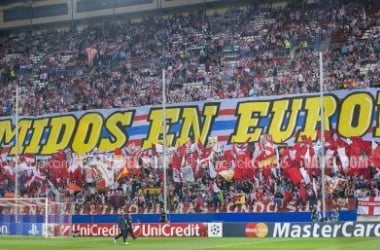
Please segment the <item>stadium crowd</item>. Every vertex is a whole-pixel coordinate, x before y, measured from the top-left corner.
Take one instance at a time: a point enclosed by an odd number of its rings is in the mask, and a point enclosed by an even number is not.
[[[66,30],[49,30],[10,34],[0,39],[0,116],[14,115],[15,85],[21,86],[20,115],[38,115],[57,112],[112,108],[127,108],[136,106],[160,104],[162,100],[162,68],[166,69],[167,98],[169,103],[246,97],[311,93],[319,91],[319,51],[323,51],[324,59],[323,64],[326,90],[376,87],[380,82],[379,62],[380,50],[380,7],[377,1],[321,1],[316,4],[291,5],[277,9],[264,5],[259,10],[253,6],[246,8],[229,7],[225,12],[206,14],[202,11],[186,15],[143,17],[140,21],[118,20]],[[292,200],[301,210],[308,204],[313,207],[319,197],[321,181],[318,171],[309,174],[315,182],[304,187],[288,178],[285,172],[278,170],[277,174],[266,175],[259,171],[250,178],[232,181],[218,175],[215,179],[201,171],[192,184],[169,182],[169,197],[170,211],[175,212],[180,202],[193,202],[195,207],[220,207],[227,202],[233,202],[237,205],[250,204],[263,199],[273,200],[276,209]],[[164,202],[162,192],[142,192],[147,188],[162,188],[162,171],[144,168],[144,170],[127,178],[121,178],[115,190],[99,192],[91,181],[79,191],[68,191],[63,183],[53,183],[62,200],[76,202],[78,208],[84,204],[117,204],[134,203],[145,209]],[[371,166],[365,174],[355,175],[343,172],[332,173],[331,178],[342,180],[328,195],[332,198],[343,198],[379,195],[380,174]],[[24,196],[48,195],[58,197],[53,191],[43,192],[40,188],[52,189],[45,181],[34,189],[20,189]],[[0,198],[14,190],[14,183],[4,173],[0,179]]]
[[[2,60],[0,68],[1,84],[1,115],[11,115],[14,109],[14,91],[16,83],[23,86],[21,108],[20,114],[32,115],[98,108],[127,107],[161,103],[161,69],[171,68],[166,77],[168,88],[167,98],[169,103],[202,100],[208,100],[249,96],[280,95],[316,92],[319,88],[319,50],[324,51],[324,64],[326,89],[364,88],[378,84],[379,80],[378,60],[379,56],[379,8],[375,1],[321,1],[320,4],[295,6],[278,9],[268,8],[229,8],[226,12],[207,15],[202,12],[194,13],[187,16],[178,14],[168,17],[143,18],[140,22],[122,21],[108,22],[70,30],[51,30],[35,32],[14,33],[2,38],[0,53]]]

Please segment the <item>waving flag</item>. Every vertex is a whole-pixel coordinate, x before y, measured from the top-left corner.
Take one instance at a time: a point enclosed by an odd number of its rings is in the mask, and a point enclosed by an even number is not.
[[[180,156],[178,152],[174,152],[172,158],[172,162],[171,166],[172,168],[172,173],[173,181],[176,182],[182,182],[181,171],[181,165],[182,165]]]
[[[253,169],[252,162],[251,164],[250,154],[248,146],[248,142],[245,143],[235,143],[234,142],[232,151],[234,159],[234,179],[237,180],[241,180],[245,178],[247,178],[252,179],[254,174]]]
[[[9,146],[4,146],[0,148],[0,167],[3,166],[7,166],[8,164],[7,159],[6,159],[11,149],[11,147]]]
[[[293,166],[288,168],[287,169],[286,167],[285,172],[289,178],[293,183],[294,184],[299,184],[303,179],[303,177],[298,166]]]
[[[372,145],[371,158],[371,164],[375,167],[380,169],[380,146],[374,141],[372,141]]]

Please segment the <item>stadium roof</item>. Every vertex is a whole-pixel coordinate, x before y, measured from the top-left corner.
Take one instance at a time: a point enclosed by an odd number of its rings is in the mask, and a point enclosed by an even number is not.
[[[0,0],[0,6],[6,6],[10,4],[19,3],[28,3],[42,1],[47,1],[45,0]]]

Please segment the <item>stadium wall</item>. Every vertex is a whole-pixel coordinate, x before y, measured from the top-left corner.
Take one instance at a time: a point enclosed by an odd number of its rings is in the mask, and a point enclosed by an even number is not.
[[[169,221],[173,223],[185,223],[208,222],[240,222],[244,223],[251,222],[310,222],[311,214],[310,212],[282,213],[275,213],[207,213],[185,214],[168,214]],[[108,223],[116,221],[116,215],[73,215],[72,219],[73,223]],[[138,222],[145,223],[154,223],[159,222],[160,214],[133,214],[133,222],[138,223]],[[357,218],[356,211],[352,210],[347,211],[340,211],[340,215],[339,217],[341,221],[356,221]],[[329,217],[329,213],[327,213],[327,217]]]
[[[171,223],[158,223],[161,214],[133,214],[134,232],[139,237],[255,237],[259,238],[270,237],[278,238],[299,237],[365,237],[380,236],[380,224],[376,222],[356,222],[356,211],[340,211],[340,222],[312,223],[310,221],[311,213],[307,212],[293,213],[220,213],[198,214],[173,214],[167,215]],[[42,236],[47,225],[50,236],[82,236],[105,237],[118,235],[117,214],[111,215],[73,215],[71,223],[44,223],[43,216],[33,216],[25,215],[19,216],[16,223],[14,216],[0,216],[0,234],[7,235],[19,235]]]
[[[168,214],[168,218],[171,223],[197,223],[220,222],[228,223],[233,222],[247,223],[250,222],[310,222],[311,212],[275,212],[271,213],[203,213],[181,214]],[[106,215],[72,215],[72,223],[114,223],[117,219],[117,214],[110,214]],[[160,214],[133,214],[132,218],[134,223],[155,223],[159,222]],[[18,215],[18,220],[25,223],[43,223],[44,219],[44,215]],[[341,221],[357,221],[357,215],[355,210],[349,210],[347,211],[340,211],[340,215],[339,217]],[[11,222],[15,221],[15,215],[0,215],[0,223],[6,221]],[[327,217],[331,214],[328,212]]]

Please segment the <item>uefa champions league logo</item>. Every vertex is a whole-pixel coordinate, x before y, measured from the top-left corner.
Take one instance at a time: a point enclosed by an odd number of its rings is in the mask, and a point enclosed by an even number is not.
[[[37,224],[34,224],[34,222],[31,226],[30,230],[28,232],[29,235],[37,235],[39,234],[39,230],[38,229]]]
[[[208,223],[208,236],[211,237],[222,237],[223,235],[223,228],[222,223]]]
[[[220,233],[220,229],[219,225],[213,224],[211,227],[210,232],[211,230],[212,235],[219,235]]]

